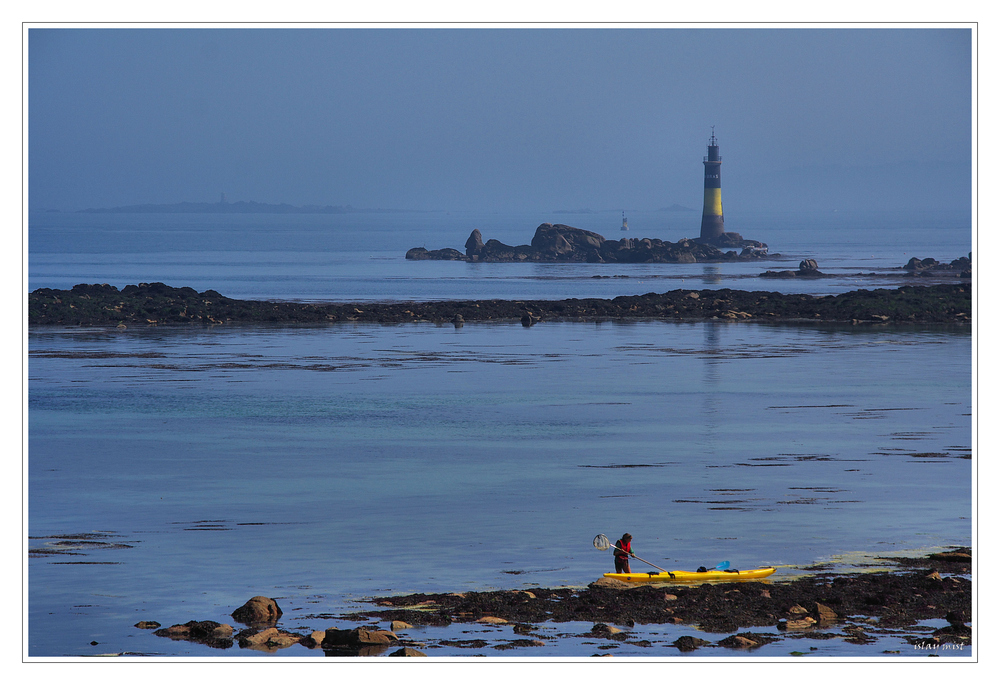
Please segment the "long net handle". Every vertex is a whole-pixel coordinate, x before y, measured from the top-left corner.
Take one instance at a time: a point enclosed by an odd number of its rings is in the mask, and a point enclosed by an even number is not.
[[[599,534],[594,538],[593,543],[594,547],[601,551],[606,551],[611,548],[610,540],[604,534]],[[670,572],[637,556],[631,555],[636,559],[656,568],[661,571],[668,573]]]

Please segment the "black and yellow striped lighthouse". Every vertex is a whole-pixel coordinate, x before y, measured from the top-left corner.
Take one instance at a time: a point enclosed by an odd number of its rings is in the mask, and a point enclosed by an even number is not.
[[[701,240],[710,241],[720,236],[725,232],[721,194],[721,166],[722,160],[713,127],[713,131],[708,144],[708,154],[704,159],[705,174],[704,189],[704,205],[700,236]]]

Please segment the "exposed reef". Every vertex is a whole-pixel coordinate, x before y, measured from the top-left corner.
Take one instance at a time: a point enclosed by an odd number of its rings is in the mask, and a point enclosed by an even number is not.
[[[783,582],[766,582],[636,585],[601,578],[584,589],[563,588],[410,595],[372,598],[375,608],[347,616],[355,621],[374,617],[420,625],[483,622],[488,616],[498,623],[528,624],[581,621],[630,627],[640,624],[688,624],[712,633],[727,633],[749,628],[774,627],[783,632],[812,631],[839,626],[843,632],[835,636],[859,643],[874,641],[874,634],[889,629],[916,632],[908,638],[911,644],[971,643],[971,629],[964,623],[971,619],[972,582],[963,576],[971,571],[971,548],[958,548],[963,559],[886,559],[915,570],[851,574],[819,574]],[[921,631],[918,624],[929,619],[946,619],[950,626],[934,631]]]
[[[912,258],[901,268],[909,272],[905,275],[912,277],[950,275],[956,275],[960,278],[971,278],[972,274],[971,252],[968,257],[961,257],[946,264],[941,263],[932,258],[921,259],[916,257]]]
[[[465,245],[465,254],[453,248],[430,250],[420,247],[410,249],[405,256],[411,260],[445,260],[479,262],[576,262],[599,263],[689,263],[757,260],[768,257],[766,244],[752,240],[745,240],[739,233],[725,233],[709,242],[698,239],[682,239],[675,243],[654,238],[609,240],[597,233],[561,224],[542,223],[537,229],[529,245],[510,246],[492,238],[484,243],[480,230],[473,230]]]
[[[837,295],[817,296],[760,291],[720,290],[678,290],[609,299],[436,301],[430,302],[303,303],[231,299],[211,289],[200,293],[189,287],[176,288],[160,283],[142,283],[119,288],[108,284],[76,285],[71,290],[37,289],[28,295],[28,321],[30,326],[67,325],[118,327],[161,325],[209,325],[255,323],[310,324],[347,322],[394,323],[427,321],[459,325],[465,322],[517,320],[528,326],[546,320],[747,320],[773,322],[925,323],[972,323],[972,286],[966,283],[854,291]]]
[[[749,652],[768,644],[785,641],[805,649],[809,641],[840,641],[887,653],[936,654],[962,652],[973,645],[972,606],[972,548],[960,547],[919,558],[885,558],[888,568],[885,572],[834,574],[817,570],[817,574],[778,581],[683,584],[634,585],[602,578],[584,587],[540,588],[402,595],[365,598],[369,608],[343,615],[324,613],[297,616],[294,628],[281,627],[282,612],[275,599],[257,595],[230,615],[243,629],[213,620],[191,620],[162,629],[159,621],[141,620],[134,627],[171,640],[198,643],[221,651],[236,647],[273,654],[292,647],[291,654],[320,649],[326,656],[364,656],[423,657],[435,652],[481,654],[483,650],[522,650],[517,654],[546,655],[546,646],[564,639],[605,654],[627,644],[650,649],[650,655],[671,655],[699,650],[701,655],[724,654],[720,649]],[[265,614],[242,615],[250,604],[269,608]],[[902,649],[884,650],[876,643],[888,637]],[[677,626],[668,632],[643,627]],[[448,626],[462,626],[461,638]],[[182,602],[171,610],[183,611]]]

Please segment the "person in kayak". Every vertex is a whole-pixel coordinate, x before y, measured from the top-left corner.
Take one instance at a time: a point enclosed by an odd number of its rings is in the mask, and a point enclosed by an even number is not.
[[[625,533],[615,544],[614,552],[616,573],[631,573],[629,562],[629,557],[635,556],[631,549],[631,541],[632,537],[629,533]]]

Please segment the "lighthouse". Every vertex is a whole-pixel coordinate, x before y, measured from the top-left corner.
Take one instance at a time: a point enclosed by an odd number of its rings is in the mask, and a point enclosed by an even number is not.
[[[713,127],[712,133],[708,145],[708,155],[704,157],[705,176],[704,185],[704,205],[700,236],[702,241],[711,241],[725,233],[721,195],[721,166],[722,160]]]

